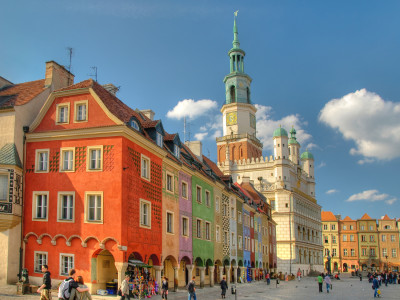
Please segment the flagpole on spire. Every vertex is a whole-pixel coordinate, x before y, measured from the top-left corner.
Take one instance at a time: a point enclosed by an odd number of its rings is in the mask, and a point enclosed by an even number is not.
[[[234,12],[234,26],[233,31],[234,35],[234,39],[232,45],[233,43],[233,48],[240,48],[240,43],[238,39],[238,32],[236,22],[237,17],[239,10],[238,10]]]

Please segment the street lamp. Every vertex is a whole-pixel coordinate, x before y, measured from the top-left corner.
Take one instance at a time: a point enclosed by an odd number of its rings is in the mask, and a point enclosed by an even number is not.
[[[386,260],[386,270],[388,273],[388,255],[385,256]]]

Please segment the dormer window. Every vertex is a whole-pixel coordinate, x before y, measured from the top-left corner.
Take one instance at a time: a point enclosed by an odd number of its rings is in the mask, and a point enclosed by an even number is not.
[[[161,133],[157,132],[156,133],[156,142],[159,147],[162,147],[163,145],[163,137]]]
[[[174,145],[174,154],[176,158],[179,158],[180,154],[180,147],[179,149],[178,145]]]
[[[130,125],[130,126],[136,130],[137,131],[141,130],[140,129],[137,121],[135,120],[131,120]]]

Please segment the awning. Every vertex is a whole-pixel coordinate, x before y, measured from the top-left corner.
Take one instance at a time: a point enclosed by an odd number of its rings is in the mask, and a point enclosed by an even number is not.
[[[149,265],[148,265],[141,261],[136,259],[131,259],[133,260],[128,260],[128,265],[132,266],[141,267],[151,268],[153,266]]]

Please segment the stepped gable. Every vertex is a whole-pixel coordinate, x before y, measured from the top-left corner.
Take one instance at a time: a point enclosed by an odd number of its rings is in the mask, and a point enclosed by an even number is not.
[[[387,214],[385,214],[385,216],[381,219],[384,220],[390,220],[388,221],[393,220],[389,218]]]
[[[46,90],[45,83],[45,79],[28,82],[18,84],[8,85],[0,89],[0,109],[9,108],[11,107],[23,105],[27,103],[44,91]]]
[[[366,213],[362,216],[361,220],[372,220],[370,216]]]
[[[330,211],[321,211],[321,221],[338,221],[334,214]]]

